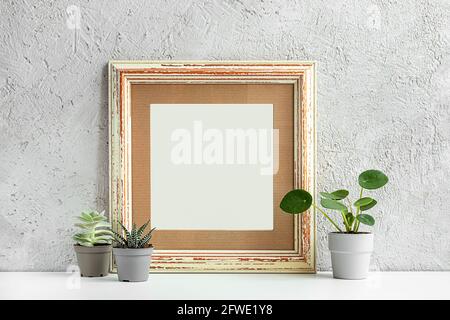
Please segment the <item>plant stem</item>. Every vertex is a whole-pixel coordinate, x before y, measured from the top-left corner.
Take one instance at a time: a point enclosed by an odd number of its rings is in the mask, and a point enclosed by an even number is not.
[[[345,211],[341,211],[341,215],[342,215],[345,227],[347,232],[349,232],[351,230],[348,221],[344,212]]]
[[[360,207],[357,207],[357,209],[355,217],[356,222],[355,223],[354,232],[358,232],[359,227],[360,223],[358,219],[357,221],[357,216],[358,216],[360,211]],[[360,192],[359,199],[361,199],[363,194],[363,187],[361,187]]]
[[[343,232],[342,231],[336,223],[322,210],[313,203],[312,205],[326,217],[333,225],[339,232]]]
[[[351,213],[353,215],[352,205],[350,200],[348,199],[350,198],[346,198],[347,204],[348,202],[349,213]],[[352,231],[353,226],[356,220],[355,218],[350,225],[349,223],[349,231]],[[347,222],[348,224],[348,219]]]

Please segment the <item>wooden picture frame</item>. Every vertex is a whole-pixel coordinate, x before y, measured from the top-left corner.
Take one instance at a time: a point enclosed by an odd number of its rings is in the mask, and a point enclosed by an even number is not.
[[[292,187],[305,189],[315,196],[316,150],[316,75],[315,62],[282,61],[276,62],[240,61],[109,61],[109,130],[110,164],[110,219],[117,231],[117,220],[128,226],[133,222],[133,157],[139,155],[133,154],[132,87],[139,84],[178,84],[213,85],[232,84],[236,86],[243,85],[259,85],[286,84],[292,87],[292,108],[289,112],[293,120],[293,146]],[[292,242],[288,250],[278,249],[256,248],[241,250],[226,248],[226,243],[222,243],[219,249],[160,249],[156,246],[153,256],[150,272],[234,272],[301,273],[311,273],[316,271],[315,250],[315,213],[313,208],[304,214],[292,216]]]

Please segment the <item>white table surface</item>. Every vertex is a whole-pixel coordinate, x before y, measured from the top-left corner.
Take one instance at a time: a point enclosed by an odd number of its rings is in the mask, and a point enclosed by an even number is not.
[[[450,272],[377,272],[371,273],[369,278],[364,280],[343,280],[333,279],[330,273],[320,273],[311,275],[303,274],[150,274],[149,282],[141,283],[129,283],[119,282],[115,273],[103,278],[79,278],[76,274],[60,273],[0,272],[0,299],[422,299],[450,299]]]

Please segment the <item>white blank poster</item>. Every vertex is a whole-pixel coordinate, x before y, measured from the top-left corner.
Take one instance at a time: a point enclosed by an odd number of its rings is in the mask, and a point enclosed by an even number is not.
[[[273,104],[152,104],[150,108],[151,112],[151,213],[152,225],[160,230],[273,230],[273,174],[267,174],[268,160],[273,161],[273,140],[270,135],[273,128]]]

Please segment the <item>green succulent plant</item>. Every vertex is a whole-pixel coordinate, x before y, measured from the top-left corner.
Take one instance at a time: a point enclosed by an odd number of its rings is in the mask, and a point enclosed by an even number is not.
[[[107,218],[105,217],[104,212],[100,213],[96,211],[88,211],[80,213],[82,214],[77,218],[82,221],[74,226],[81,228],[81,232],[77,233],[73,236],[73,240],[75,240],[77,244],[87,247],[91,247],[99,245],[111,244],[113,239],[113,234],[110,223],[107,222]]]
[[[370,226],[375,225],[375,219],[370,215],[365,212],[376,205],[377,201],[371,197],[363,197],[363,190],[374,190],[382,187],[387,184],[388,178],[384,173],[378,170],[367,170],[360,174],[358,180],[360,187],[359,199],[353,203],[348,199],[349,191],[342,189],[331,192],[320,192],[320,204],[323,208],[340,212],[343,226],[345,231],[339,226],[339,224],[313,202],[313,198],[311,194],[305,190],[301,189],[296,189],[289,192],[284,196],[280,204],[280,208],[285,212],[291,214],[299,214],[305,212],[312,206],[314,207],[326,217],[338,232],[355,233],[359,232],[360,223]],[[345,199],[348,204],[343,204]]]
[[[152,237],[152,233],[157,228],[152,228],[149,232],[144,234],[145,229],[146,229],[150,222],[150,220],[138,228],[134,222],[130,231],[119,221],[117,221],[118,225],[122,228],[122,234],[113,231],[114,237],[115,246],[119,248],[126,248],[135,249],[144,248],[152,245],[148,245]]]

